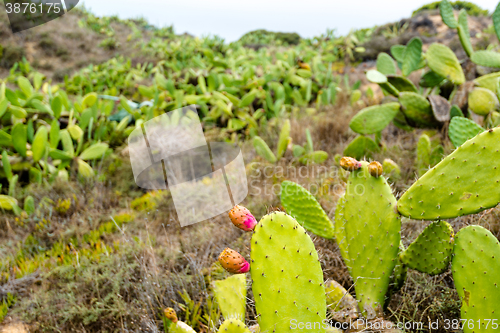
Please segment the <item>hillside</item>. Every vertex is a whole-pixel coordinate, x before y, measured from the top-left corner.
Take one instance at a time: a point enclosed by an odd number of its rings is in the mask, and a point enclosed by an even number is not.
[[[348,323],[359,317],[366,323],[424,323],[421,332],[450,332],[449,323],[465,319],[474,321],[500,314],[496,296],[498,243],[500,233],[498,136],[500,123],[498,38],[491,17],[478,10],[457,11],[444,0],[443,19],[439,9],[425,9],[407,19],[337,37],[332,31],[307,40],[294,33],[255,31],[230,44],[215,36],[201,38],[176,34],[174,28],[157,29],[144,20],[121,20],[115,17],[98,17],[80,8],[49,24],[13,35],[0,7],[0,147],[0,332],[186,332],[185,323],[199,333],[220,332],[233,324],[223,320],[235,316],[253,332],[290,328],[275,315],[289,312],[307,318],[324,315],[333,323]],[[163,181],[163,189],[143,189],[135,183],[132,157],[139,153],[127,143],[137,141],[149,150],[139,162],[149,161],[163,152],[149,134],[175,133],[181,139],[195,135],[182,131],[200,119],[205,138],[242,151],[249,193],[240,208],[185,227],[179,224],[177,178],[166,179],[168,162],[149,181]],[[189,165],[178,159],[176,178],[188,173],[207,188],[218,181],[192,160]],[[201,197],[208,208],[216,196],[195,190],[187,196],[191,202]],[[234,181],[231,167],[224,170],[224,186]],[[168,130],[147,127],[159,118]],[[270,297],[280,298],[284,289],[285,301],[269,301]],[[476,280],[488,291],[476,292]],[[210,159],[210,172],[220,167]],[[397,328],[380,331],[387,333],[404,332]],[[482,309],[467,312],[469,306]],[[357,331],[370,331],[363,325]]]

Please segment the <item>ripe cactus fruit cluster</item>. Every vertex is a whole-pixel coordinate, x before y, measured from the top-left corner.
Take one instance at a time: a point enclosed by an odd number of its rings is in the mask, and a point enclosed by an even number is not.
[[[246,273],[250,270],[250,266],[243,256],[234,250],[230,249],[231,248],[226,248],[220,255],[218,259],[220,263],[223,267],[225,269],[229,272],[233,274],[237,274]]]
[[[467,321],[463,327],[465,333],[481,332],[486,333],[499,331],[491,324],[500,322],[500,274],[500,244],[496,237],[488,230],[479,226],[468,226],[457,233],[455,241],[454,252],[452,263],[452,272],[456,288],[462,302],[461,317]]]
[[[334,226],[321,206],[313,196],[305,189],[301,186],[293,182],[285,181],[281,185],[281,202],[286,211],[292,216],[306,229],[321,237],[329,239],[334,238]]]
[[[218,331],[218,333],[250,333],[250,331],[245,325],[243,322],[237,319],[226,319],[220,327]]]
[[[452,227],[446,221],[438,221],[429,225],[405,251],[401,253],[400,257],[402,262],[408,267],[430,275],[436,275],[445,272],[448,268],[451,258],[453,249],[454,241],[453,237],[454,235]]]
[[[274,212],[263,217],[256,227],[251,240],[251,257],[252,267],[251,272],[253,292],[260,330],[264,332],[290,332],[294,331],[290,326],[290,322],[293,318],[299,322],[307,323],[322,322],[326,317],[326,301],[323,274],[316,250],[312,241],[304,229],[290,216],[282,212]],[[307,331],[313,333],[324,333],[325,329],[318,328]]]
[[[369,320],[380,316],[384,305],[385,295],[389,289],[390,277],[395,267],[399,250],[401,222],[396,210],[396,200],[389,185],[384,177],[374,177],[369,174],[367,162],[361,162],[363,167],[351,173],[348,180],[342,218],[345,222],[345,234],[347,241],[347,250],[349,263],[359,305],[362,312]]]
[[[255,218],[248,209],[240,205],[236,205],[230,210],[229,215],[231,222],[237,227],[245,231],[249,231],[253,230],[257,222]]]
[[[398,202],[398,210],[403,216],[423,220],[433,220],[453,218],[469,214],[473,214],[496,206],[500,201],[500,193],[498,189],[500,182],[500,151],[498,144],[500,137],[500,128],[495,128],[480,134],[466,142],[429,171],[412,185],[403,195]]]
[[[222,280],[212,282],[214,293],[224,318],[229,319],[234,318],[242,320],[245,318],[246,297],[247,293],[246,288],[246,277],[242,274],[237,274]]]

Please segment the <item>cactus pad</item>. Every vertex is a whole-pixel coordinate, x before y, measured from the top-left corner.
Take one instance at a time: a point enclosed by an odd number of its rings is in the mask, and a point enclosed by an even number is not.
[[[431,158],[431,142],[429,136],[425,134],[422,134],[419,139],[417,146],[417,172],[419,176],[421,176],[426,173],[431,164],[430,160]]]
[[[404,243],[400,242],[399,250],[399,254],[396,263],[395,267],[391,276],[388,296],[388,300],[394,294],[398,292],[402,287],[406,281],[408,268],[401,260],[401,255],[405,250]]]
[[[368,107],[357,113],[352,119],[349,125],[352,130],[357,133],[362,134],[373,134],[381,131],[392,121],[399,111],[400,107],[399,103],[389,103]]]
[[[482,227],[473,225],[462,229],[456,236],[454,251],[454,256],[452,262],[452,271],[455,284],[458,293],[462,301],[461,314],[462,319],[466,319],[467,321],[463,328],[465,333],[481,332],[482,333],[496,332],[499,330],[494,328],[493,322],[500,322],[500,307],[499,303],[500,295],[500,263],[498,258],[500,257],[500,245],[496,237],[490,232]],[[466,323],[472,323],[470,326]]]
[[[351,295],[347,291],[345,288],[335,281],[331,280],[332,281],[327,282],[325,287],[326,295],[327,307],[332,313],[333,319],[339,322],[349,322],[358,318],[358,308],[356,299]]]
[[[384,305],[385,295],[389,288],[390,276],[394,269],[399,250],[401,221],[395,209],[396,200],[392,193],[391,189],[384,177],[375,178],[368,173],[368,162],[362,162],[362,167],[350,174],[347,185],[344,206],[345,230],[350,264],[357,297],[361,309],[364,315],[369,319],[379,316]]]
[[[453,84],[459,85],[465,82],[465,77],[461,66],[459,61],[454,53],[451,49],[446,46],[442,44],[434,43],[429,48],[426,54],[426,57],[429,68],[436,73],[441,76],[449,79]]]
[[[223,315],[225,319],[234,318],[244,320],[245,316],[246,298],[246,276],[243,274],[239,274],[228,277],[224,280],[216,281],[212,282],[214,293]]]
[[[247,328],[243,322],[237,319],[226,319],[220,327],[218,331],[218,333],[250,333],[249,329]]]
[[[349,144],[344,151],[344,155],[355,158],[359,160],[365,157],[371,157],[373,152],[380,150],[378,146],[371,138],[364,136],[360,135],[353,140]]]
[[[402,215],[416,219],[427,220],[446,219],[476,213],[496,206],[500,201],[500,193],[498,189],[500,181],[500,151],[498,144],[500,137],[500,127],[480,134],[465,143],[430,170],[407,190],[398,202],[398,210]]]
[[[387,78],[388,82],[395,87],[398,91],[403,92],[405,91],[410,92],[418,92],[418,91],[414,84],[408,79],[404,77],[395,75],[388,75]]]
[[[450,139],[456,148],[458,147],[468,140],[473,138],[480,133],[486,131],[480,126],[473,121],[469,119],[462,117],[454,117],[451,121],[449,125],[449,131],[448,129]]]
[[[382,52],[378,54],[376,65],[377,70],[381,73],[385,75],[395,75],[396,73],[396,66],[391,56],[386,53]]]
[[[443,21],[448,27],[452,29],[456,29],[458,27],[458,23],[454,15],[454,12],[453,7],[449,1],[447,0],[443,0],[439,3],[440,13]]]
[[[322,322],[326,317],[326,301],[323,274],[316,250],[312,241],[303,227],[298,224],[291,216],[281,212],[274,212],[263,217],[256,227],[251,240],[251,266],[252,287],[259,324],[261,332],[292,332],[291,321],[307,323]],[[307,331],[313,333],[325,333],[324,327]]]
[[[431,105],[427,99],[421,95],[416,93],[410,92],[402,92],[399,96],[399,101],[403,107],[403,112],[408,121],[416,126],[423,127],[436,126],[437,124],[432,111]]]
[[[258,155],[259,155],[266,160],[271,163],[274,163],[278,160],[267,144],[263,139],[258,136],[255,136],[253,140],[253,145]]]
[[[447,222],[443,221],[431,223],[404,252],[400,256],[403,263],[408,267],[430,275],[435,275],[440,274],[447,270],[450,262],[453,249],[453,230]]]
[[[340,252],[345,264],[348,268],[349,271],[351,271],[349,260],[348,251],[347,246],[348,248],[347,238],[345,230],[346,221],[344,217],[345,196],[344,195],[339,198],[337,204],[335,214],[335,225],[334,229],[336,241],[339,247]]]
[[[495,93],[497,90],[498,84],[500,77],[500,72],[497,72],[489,74],[480,77],[474,80],[474,82],[477,86],[488,89]]]
[[[470,110],[479,115],[484,115],[482,116],[488,115],[492,111],[493,111],[498,107],[499,103],[497,96],[490,90],[485,88],[476,88],[471,92],[469,94],[468,103]]]
[[[169,328],[169,332],[174,333],[196,333],[196,331],[188,325],[185,323],[181,321],[177,321],[177,322],[172,324]]]
[[[446,99],[439,95],[432,95],[427,97],[431,105],[432,109],[435,119],[442,123],[446,122],[450,120],[450,116],[451,104]]]
[[[312,194],[300,185],[290,181],[283,181],[281,187],[281,202],[287,213],[296,219],[296,221],[306,229],[319,236],[330,239],[334,237],[334,226],[321,206]]]
[[[492,51],[477,51],[472,54],[471,59],[474,63],[478,65],[487,67],[500,68],[500,53],[499,53]]]

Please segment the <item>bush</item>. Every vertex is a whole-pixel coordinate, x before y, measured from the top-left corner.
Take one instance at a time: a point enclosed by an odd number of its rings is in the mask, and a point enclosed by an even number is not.
[[[273,32],[261,29],[259,30],[251,31],[242,36],[239,41],[245,45],[252,44],[265,44],[263,45],[271,44],[275,44],[277,41],[285,45],[296,45],[300,43],[301,37],[296,33]]]
[[[457,10],[465,9],[470,16],[488,16],[489,14],[488,10],[483,9],[473,3],[465,1],[456,1],[451,3],[454,9]],[[412,17],[426,10],[434,10],[439,9],[439,3],[442,1],[438,1],[423,6],[413,12]]]

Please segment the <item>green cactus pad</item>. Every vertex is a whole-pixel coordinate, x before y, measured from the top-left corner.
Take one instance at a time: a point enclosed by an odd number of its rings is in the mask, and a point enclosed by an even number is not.
[[[382,52],[380,52],[377,58],[376,67],[379,72],[385,75],[395,75],[397,70],[396,67],[395,63],[392,57],[386,53]]]
[[[500,287],[500,264],[499,260],[500,254],[500,244],[495,236],[489,231],[482,227],[473,225],[462,229],[456,236],[454,250],[454,256],[452,260],[452,269],[453,277],[458,294],[462,300],[461,317],[467,321],[463,327],[464,333],[488,333],[498,332],[498,328],[491,324],[500,322]],[[471,321],[471,326],[467,325]]]
[[[388,103],[386,104],[376,105],[364,109],[359,112],[352,118],[349,127],[355,132],[361,134],[373,134],[381,131],[392,121],[399,111],[400,107],[399,103]]]
[[[395,267],[397,256],[399,251],[401,223],[400,218],[396,211],[396,200],[385,178],[381,176],[377,178],[370,175],[367,162],[362,162],[362,167],[350,174],[347,184],[344,207],[345,231],[347,238],[349,261],[352,271],[352,276],[360,309],[369,320],[380,315],[384,305],[385,295],[389,289],[390,277]]]
[[[289,141],[291,127],[290,120],[287,119],[282,126],[279,138],[276,157],[278,160],[282,158],[285,153],[286,152]]]
[[[456,29],[458,27],[458,23],[454,15],[454,12],[453,7],[449,1],[447,0],[443,0],[439,3],[440,13],[443,21],[448,27],[452,29]]]
[[[459,24],[457,28],[458,30],[458,35],[461,43],[468,57],[469,56],[470,57],[474,52],[471,41],[469,28],[468,25],[468,18],[467,13],[465,9],[461,9],[459,13],[459,17],[458,22]]]
[[[250,333],[250,331],[245,325],[243,322],[237,319],[226,319],[220,327],[218,331],[218,333]]]
[[[258,136],[255,136],[253,140],[253,145],[258,155],[259,155],[266,160],[271,163],[274,163],[278,160],[267,144],[263,139]]]
[[[417,172],[419,176],[421,176],[426,173],[431,164],[430,160],[431,154],[431,141],[428,135],[422,134],[419,139],[417,146]]]
[[[252,287],[260,330],[264,332],[295,332],[291,327],[291,321],[306,323],[322,322],[326,317],[326,301],[323,274],[316,250],[312,241],[303,227],[298,224],[291,216],[281,212],[274,212],[263,217],[257,225],[251,240],[251,267]],[[307,331],[314,333],[325,333],[324,328],[316,328]]]
[[[384,173],[389,179],[394,180],[398,180],[401,176],[401,170],[398,164],[392,160],[390,159],[385,159],[383,162],[383,167]]]
[[[446,221],[439,221],[430,224],[404,252],[400,256],[403,263],[408,267],[430,275],[435,275],[440,274],[446,271],[450,262],[454,244],[453,235],[454,235],[452,227]]]
[[[369,70],[368,72],[367,70],[366,76],[367,80],[373,83],[381,84],[388,83],[387,76],[380,72],[376,70]]]
[[[326,295],[327,307],[332,313],[333,319],[339,322],[349,322],[350,320],[354,320],[358,318],[358,308],[356,299],[341,285],[332,279],[331,281],[327,282],[325,287]]]
[[[464,215],[477,213],[486,209],[494,207],[500,202],[500,193],[498,189],[500,181],[500,151],[498,144],[500,137],[500,128],[496,128],[480,134],[465,143],[430,170],[407,190],[398,202],[398,210],[404,216],[422,220],[432,220],[453,218]]]
[[[373,152],[379,151],[379,146],[371,138],[364,136],[360,135],[353,140],[349,144],[344,151],[344,156],[352,157],[359,160],[365,157],[370,158]]]
[[[497,37],[500,41],[500,2],[495,9],[494,13],[492,14],[493,24]]]
[[[496,93],[500,76],[500,72],[496,72],[494,73],[488,74],[480,77],[474,80],[474,82],[477,86],[488,89],[495,93]]]
[[[464,117],[464,115],[462,111],[457,105],[453,105],[450,110],[450,119],[454,118],[455,117]]]
[[[407,76],[417,69],[421,68],[422,63],[421,58],[422,60],[422,48],[423,44],[421,39],[418,37],[414,37],[409,41],[407,45],[403,56],[402,71],[403,76]]]
[[[290,181],[283,181],[281,185],[281,202],[287,213],[296,219],[304,228],[321,237],[330,239],[334,237],[334,226],[326,213],[312,194],[300,185]]]
[[[492,111],[493,111],[499,106],[499,102],[497,96],[491,90],[484,88],[476,88],[471,92],[469,93],[468,100],[469,109],[473,112],[479,115],[483,115],[483,116],[487,115]]]
[[[212,282],[214,293],[224,318],[235,318],[243,320],[245,318],[246,296],[246,274],[237,274],[222,280]]]
[[[404,77],[395,75],[388,75],[387,78],[388,82],[395,87],[398,91],[403,92],[407,91],[408,92],[418,92],[418,90],[412,82],[408,79]]]
[[[462,117],[454,117],[449,124],[449,128],[448,132],[450,139],[455,147],[459,147],[468,140],[472,139],[477,135],[485,131],[485,129],[480,126],[472,120]]]
[[[181,321],[179,321],[177,322],[172,324],[169,328],[169,332],[174,333],[197,333],[190,326],[185,323]]]
[[[471,59],[475,64],[482,66],[496,68],[500,68],[500,53],[499,53],[492,51],[477,51],[472,54]]]
[[[339,248],[340,252],[345,264],[348,268],[349,271],[351,271],[349,260],[348,251],[347,246],[348,248],[348,243],[346,234],[345,229],[346,221],[344,217],[344,211],[345,197],[344,195],[339,198],[337,204],[335,214],[335,225],[334,229],[335,235],[335,239]]]
[[[429,48],[426,54],[426,57],[429,68],[436,73],[441,76],[449,79],[453,84],[459,85],[465,82],[465,77],[461,66],[456,56],[452,50],[446,46],[442,44],[434,43]]]
[[[408,92],[402,92],[399,96],[399,101],[403,107],[403,112],[408,121],[413,124],[420,127],[432,127],[437,125],[437,122],[434,117],[432,110],[431,105],[427,99],[421,95],[416,93]]]
[[[432,88],[440,85],[445,79],[445,78],[436,73],[432,71],[427,71],[421,78],[418,84],[422,87],[427,87]]]

